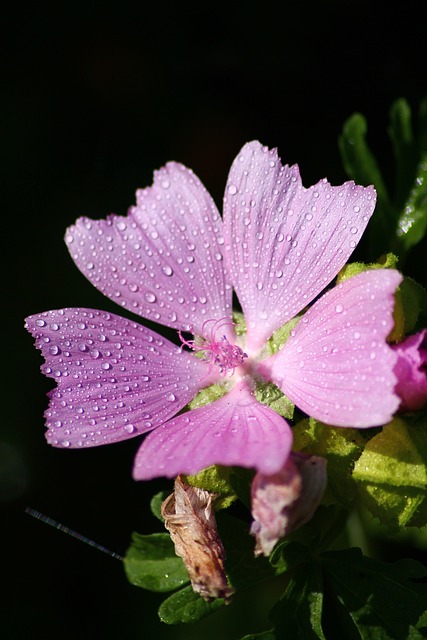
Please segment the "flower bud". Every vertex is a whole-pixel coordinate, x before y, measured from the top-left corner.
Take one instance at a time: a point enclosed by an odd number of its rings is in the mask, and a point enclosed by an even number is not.
[[[321,457],[293,453],[278,473],[269,476],[257,473],[253,479],[251,491],[252,501],[252,515],[254,519],[251,528],[251,534],[255,535],[256,539],[255,555],[263,554],[268,556],[279,539],[300,527],[311,519],[322,498],[327,483],[326,470],[326,460]]]

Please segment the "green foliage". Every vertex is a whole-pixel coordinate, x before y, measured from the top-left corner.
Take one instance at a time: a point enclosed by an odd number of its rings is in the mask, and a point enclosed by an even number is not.
[[[157,533],[149,535],[141,535],[133,532],[131,545],[127,550],[124,560],[125,571],[128,579],[134,585],[148,590],[162,592],[173,590],[189,582],[188,575],[182,560],[176,556],[173,544],[168,533]]]
[[[192,586],[189,586],[173,594],[162,603],[159,608],[158,613],[160,620],[167,624],[192,623],[197,621],[216,610],[224,604],[223,599],[216,599],[211,602],[207,602],[192,590]]]
[[[369,147],[366,139],[367,131],[367,124],[363,114],[355,113],[344,123],[343,130],[338,142],[344,168],[349,177],[364,185],[373,184],[377,192],[377,206],[367,231],[371,257],[373,258],[390,249],[397,253],[403,262],[411,248],[423,239],[427,229],[427,100],[423,101],[420,106],[417,127],[415,132],[412,112],[406,100],[401,98],[393,103],[390,110],[390,119],[388,131],[395,158],[395,166],[394,187],[392,195],[387,187],[378,163]]]
[[[359,549],[350,549],[343,551],[325,553],[322,558],[325,579],[353,621],[362,640],[421,640],[424,636],[416,629],[419,619],[427,609],[427,585],[419,582],[427,577],[427,570],[420,564],[411,560],[404,560],[394,563],[380,562],[363,556]]]
[[[396,418],[369,441],[354,467],[353,476],[357,484],[359,496],[365,506],[393,533],[410,524],[426,499],[427,481],[427,419],[420,418],[412,423],[410,418]]]

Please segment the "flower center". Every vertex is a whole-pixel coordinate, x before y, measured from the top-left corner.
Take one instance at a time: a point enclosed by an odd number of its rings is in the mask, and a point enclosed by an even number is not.
[[[191,340],[185,340],[179,331],[180,338],[183,343],[194,351],[202,354],[202,358],[213,366],[218,367],[220,374],[224,376],[233,374],[236,368],[240,366],[244,363],[244,359],[248,357],[246,353],[237,345],[231,343],[224,333],[218,338],[218,332],[226,325],[233,325],[233,323],[227,319],[224,318],[219,320],[208,320],[202,325],[203,336],[196,336]],[[212,324],[211,329],[204,330],[209,324]]]

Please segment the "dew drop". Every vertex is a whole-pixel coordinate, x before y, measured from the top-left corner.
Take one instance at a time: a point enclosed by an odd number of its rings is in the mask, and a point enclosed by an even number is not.
[[[335,307],[336,314],[337,313],[342,313],[343,311],[343,306],[341,304],[337,304]]]
[[[162,268],[163,273],[167,276],[171,276],[173,273],[173,269],[168,265],[164,265]]]
[[[40,319],[39,319],[37,320],[36,321],[36,325],[40,327],[42,327],[46,326],[46,322],[44,320]]]
[[[145,299],[146,297],[147,302],[152,303],[156,302],[157,299],[155,294],[151,292],[149,292],[145,294]]]
[[[236,195],[237,191],[237,187],[235,185],[231,184],[228,187],[228,193],[231,195]]]
[[[58,355],[60,352],[60,348],[58,347],[59,346],[53,345],[49,347],[49,351],[50,355]]]

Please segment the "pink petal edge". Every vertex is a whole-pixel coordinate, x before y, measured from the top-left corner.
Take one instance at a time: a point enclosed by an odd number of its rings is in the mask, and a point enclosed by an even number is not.
[[[225,272],[222,251],[223,235],[221,218],[212,198],[192,171],[177,163],[172,162],[155,172],[153,186],[137,190],[137,205],[130,208],[127,217],[111,215],[105,220],[93,220],[81,218],[67,230],[65,239],[71,255],[77,266],[96,288],[117,303],[140,316],[176,329],[201,334],[204,321],[210,319],[231,318],[232,290]]]
[[[214,402],[180,415],[151,432],[144,440],[134,461],[133,475],[136,480],[147,480],[159,476],[174,477],[180,473],[194,474],[214,464],[253,467],[265,474],[274,473],[280,469],[290,453],[292,445],[292,432],[286,421],[268,407],[259,403],[253,396],[244,382],[240,382],[227,394]]]
[[[362,428],[382,425],[388,422],[398,408],[399,400],[394,391],[396,380],[393,370],[397,356],[385,341],[393,326],[394,293],[402,278],[396,270],[383,269],[367,271],[347,280],[330,290],[311,307],[301,319],[282,349],[259,365],[260,371],[271,380],[301,409],[309,415],[328,424],[337,426]]]
[[[360,239],[375,207],[376,195],[373,187],[361,187],[350,181],[340,186],[332,186],[324,179],[308,189],[303,187],[297,166],[282,165],[276,149],[269,150],[254,140],[244,146],[233,163],[229,175],[224,200],[224,220],[227,266],[246,319],[248,330],[246,348],[252,352],[258,351],[274,331],[296,315],[328,285],[347,261]]]
[[[161,336],[139,324],[106,312],[89,309],[68,308],[37,314],[26,318],[26,327],[35,339],[36,347],[41,350],[46,362],[41,368],[42,372],[56,381],[57,387],[49,392],[49,407],[45,414],[47,429],[46,438],[52,446],[76,448],[107,444],[127,439],[152,429],[172,417],[190,401],[200,388],[212,383],[207,364],[187,353]]]

